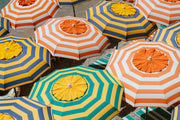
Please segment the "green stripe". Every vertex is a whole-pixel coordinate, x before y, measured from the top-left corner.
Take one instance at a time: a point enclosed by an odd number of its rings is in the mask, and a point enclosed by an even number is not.
[[[113,53],[110,53],[105,56],[105,57],[110,58],[112,54]]]
[[[97,60],[89,65],[91,67],[101,69],[105,69],[106,66],[109,60],[104,58],[101,58]]]
[[[124,117],[119,120],[135,120],[132,116],[128,115]]]
[[[148,120],[152,120],[156,119],[161,120],[170,120],[171,116],[168,111],[166,111],[158,107],[148,107],[148,112],[147,116]],[[135,113],[140,117],[145,118],[145,114],[146,108],[144,108],[140,110]],[[157,114],[159,115],[156,115]],[[159,117],[160,116],[162,117]]]

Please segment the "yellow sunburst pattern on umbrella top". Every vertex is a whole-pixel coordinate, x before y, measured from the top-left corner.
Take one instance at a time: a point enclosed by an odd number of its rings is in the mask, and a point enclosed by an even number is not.
[[[11,59],[18,56],[22,51],[22,46],[14,41],[13,39],[11,42],[8,42],[0,43],[0,52],[1,50],[0,55],[0,60],[6,60]]]
[[[80,98],[86,94],[88,87],[86,80],[81,76],[79,75],[71,75],[64,77],[57,81],[55,83],[52,89],[52,93],[56,99],[57,98],[60,101],[66,101],[68,102],[73,101]]]
[[[136,13],[136,9],[128,4],[126,3],[119,2],[116,4],[111,5],[111,10],[115,13],[119,15],[126,16],[132,16]]]
[[[0,120],[14,120],[13,117],[8,114],[2,113],[0,113]]]

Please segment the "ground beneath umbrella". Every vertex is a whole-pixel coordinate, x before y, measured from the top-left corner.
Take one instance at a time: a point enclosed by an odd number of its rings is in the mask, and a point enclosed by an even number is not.
[[[52,66],[47,72],[42,75],[42,77],[47,75],[56,69],[60,69],[74,66],[81,65],[87,66],[91,63],[98,59],[103,57],[107,54],[112,52],[112,51],[116,49],[117,44],[118,44],[118,48],[124,47],[124,46],[130,42],[130,41],[125,42],[114,38],[109,38],[111,43],[111,44],[104,52],[101,56],[94,57],[86,59],[87,60],[76,61],[68,59],[62,58],[53,58],[52,61]],[[123,117],[127,115],[130,115],[137,120],[138,120],[142,119],[135,114],[138,110],[142,109],[140,108],[134,108],[130,106],[130,105],[123,101],[121,107],[122,105],[120,114],[114,117],[113,120],[118,120]],[[76,5],[74,5],[77,17],[81,17],[85,18],[85,10],[86,10],[90,7],[94,6],[94,5],[100,1],[97,0],[89,0]],[[23,29],[15,30],[11,29],[10,31],[10,35],[11,34],[24,37],[33,37],[34,39],[34,29]],[[72,6],[63,6],[59,12],[57,13],[55,17],[73,16],[73,11]],[[21,86],[21,92],[20,96],[28,96],[33,84],[26,84],[28,85]],[[9,0],[0,0],[0,9],[6,4],[7,4]],[[171,108],[169,108],[168,109],[171,113]],[[111,0],[114,1],[120,1],[118,0]]]

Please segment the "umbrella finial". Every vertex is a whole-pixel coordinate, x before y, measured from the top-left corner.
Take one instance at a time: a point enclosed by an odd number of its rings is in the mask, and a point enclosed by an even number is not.
[[[5,47],[5,51],[6,51],[10,48],[7,47]]]
[[[125,6],[122,6],[122,9],[125,9]]]
[[[152,61],[152,57],[150,55],[148,58],[149,61]]]
[[[75,24],[72,24],[72,27],[75,27]]]
[[[73,86],[69,83],[68,82],[67,88],[71,88]]]

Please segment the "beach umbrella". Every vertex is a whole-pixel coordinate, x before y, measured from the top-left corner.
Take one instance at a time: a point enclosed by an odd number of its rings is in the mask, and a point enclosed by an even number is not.
[[[32,38],[26,38],[14,36],[9,36],[5,37],[1,37],[0,40],[0,90],[8,90],[8,89],[23,85],[34,82],[37,79],[46,71],[50,68],[50,55],[48,51],[46,49],[35,44]]]
[[[55,16],[59,9],[58,1],[54,0],[11,0],[1,11],[1,16],[6,18],[11,21],[10,22],[13,29],[26,28],[34,28],[40,25],[46,20]]]
[[[72,119],[87,120],[109,120],[119,113],[120,110],[123,91],[123,87],[119,80],[108,72],[104,70],[100,70],[82,66],[74,67],[63,69],[56,70],[52,73],[42,79],[34,84],[29,96],[29,98],[36,100],[45,104],[51,106],[54,117],[57,120],[63,119],[64,120]]]
[[[167,27],[158,29],[155,34],[153,38],[153,41],[162,41],[166,43],[179,49],[180,49],[180,23],[178,20],[177,22],[168,26]]]
[[[96,30],[94,26],[88,23],[85,19],[81,18],[73,17],[67,16],[69,17],[53,18],[51,19],[43,25],[37,29],[36,28],[35,34],[36,42],[37,44],[46,48],[50,51],[52,55],[58,57],[62,57],[77,60],[85,59],[89,57],[94,57],[92,56],[100,55],[102,51],[104,51],[110,44],[110,43],[107,37],[103,36],[98,30]]]
[[[85,0],[59,0],[59,4],[62,5],[72,5],[74,17],[76,17],[76,13],[75,10],[74,5],[84,1],[87,1]]]
[[[0,119],[3,120],[53,120],[52,111],[51,113],[51,108],[48,106],[39,102],[32,100],[26,97],[20,97],[18,98],[4,99],[0,99]]]
[[[180,105],[179,105],[175,107],[172,112],[171,119],[172,120],[180,120]]]
[[[136,8],[137,6],[144,15],[145,15],[148,20],[162,24],[167,26],[175,22],[176,21],[180,20],[180,1],[174,0],[175,1],[171,0],[137,0],[136,3]]]
[[[180,78],[179,74],[180,70],[180,50],[162,42],[149,42],[142,40],[135,40],[126,46],[118,50],[114,51],[106,67],[106,71],[107,70],[114,75],[119,78],[119,79],[125,87],[124,94],[125,101],[134,107],[147,106],[145,107],[151,106],[168,107],[173,104],[180,100]]]
[[[59,4],[62,5],[74,5],[81,2],[86,1],[84,0],[59,0]]]
[[[95,26],[96,26],[96,28],[102,32],[102,34],[119,39],[124,41],[131,40],[139,38],[149,38],[147,37],[157,29],[155,28],[157,28],[155,23],[152,23],[146,19],[140,11],[134,7],[134,5],[129,3],[129,4],[122,2],[118,2],[118,3],[106,1],[100,1],[96,6],[89,8],[86,12],[86,19]]]
[[[0,17],[0,37],[1,37],[9,33],[9,29],[10,27],[9,24],[10,26],[9,20],[5,19],[7,18]]]

